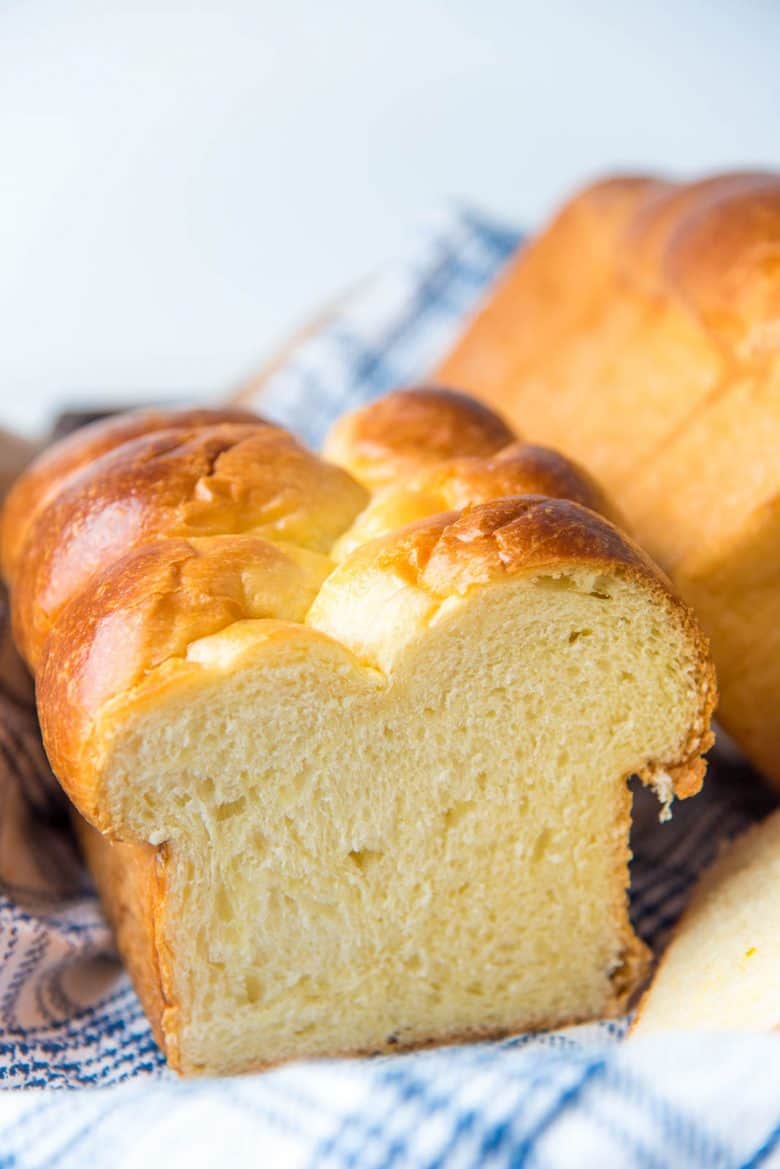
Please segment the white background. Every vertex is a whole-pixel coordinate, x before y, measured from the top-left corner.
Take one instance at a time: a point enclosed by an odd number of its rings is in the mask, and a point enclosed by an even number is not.
[[[650,167],[690,173],[723,166],[777,164],[780,144],[780,4],[775,0],[687,0],[647,3],[631,0],[445,0],[223,0],[219,3],[97,0],[0,0],[0,421],[31,431],[41,428],[58,402],[215,393],[252,370],[284,335],[321,302],[401,248],[420,219],[450,198],[463,198],[520,224],[536,224],[573,184],[604,169]]]

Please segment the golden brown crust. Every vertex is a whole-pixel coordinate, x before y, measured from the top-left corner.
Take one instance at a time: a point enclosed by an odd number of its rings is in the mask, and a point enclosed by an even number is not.
[[[627,279],[642,284],[649,294],[677,296],[721,342],[733,348],[746,340],[750,348],[759,348],[767,326],[780,319],[780,283],[775,276],[780,255],[780,177],[767,173],[722,174],[694,183],[670,186],[645,200],[627,225],[616,263]]]
[[[36,669],[53,622],[69,600],[85,587],[91,577],[128,551],[164,536],[204,536],[257,530],[325,552],[365,503],[365,492],[346,473],[315,458],[284,431],[261,424],[224,424],[192,430],[162,430],[126,443],[102,457],[65,484],[34,520],[19,557],[17,574],[25,586],[13,591],[12,614],[15,639],[31,666]]]
[[[102,903],[116,938],[117,947],[126,965],[150,1023],[156,1041],[165,1053],[167,1047],[162,1015],[166,1009],[155,928],[159,907],[164,896],[164,851],[143,843],[113,843],[74,812],[73,821],[83,853],[100,893]]]
[[[343,416],[330,431],[324,450],[326,458],[344,467],[373,490],[397,481],[411,472],[456,456],[486,456],[496,453],[515,439],[516,435],[498,415],[473,398],[454,390],[431,386],[423,386],[393,392],[377,401]]]
[[[488,503],[492,500],[513,496],[546,496],[552,499],[568,499],[612,520],[617,520],[617,511],[594,478],[569,459],[546,447],[534,447],[530,443],[516,442],[488,458],[461,458],[426,469],[410,480],[405,490],[427,492],[442,499],[442,511],[456,511],[471,504]]]
[[[421,521],[370,545],[355,554],[339,571],[346,574],[363,559],[441,597],[464,593],[473,584],[489,583],[523,572],[557,568],[562,565],[624,567],[655,583],[660,579],[653,563],[613,526],[590,510],[568,500],[529,495],[499,499]]]
[[[572,199],[536,241],[511,262],[496,288],[436,375],[478,393],[533,437],[584,463],[619,503],[638,539],[670,574],[677,589],[697,613],[712,642],[721,685],[720,719],[758,767],[780,784],[780,724],[774,714],[780,700],[780,472],[777,449],[780,422],[780,174],[747,173],[716,176],[696,183],[659,182],[649,177],[596,184]]]
[[[533,367],[556,358],[554,344],[573,341],[581,330],[600,330],[604,304],[616,302],[627,287],[645,299],[646,316],[634,340],[651,345],[656,321],[652,315],[667,298],[695,317],[720,347],[742,358],[770,347],[777,353],[777,324],[780,317],[780,175],[769,173],[722,174],[696,183],[678,184],[643,178],[606,180],[583,190],[568,203],[540,237],[512,261],[491,298],[442,365],[438,376],[452,379],[522,421],[524,382]],[[594,368],[583,366],[582,379],[593,378]],[[555,390],[551,390],[549,407],[555,416]],[[578,418],[571,414],[570,425],[576,429]]]
[[[577,194],[566,204],[544,233],[516,257],[498,283],[494,295],[439,370],[439,376],[471,389],[513,417],[511,382],[530,360],[576,326],[595,323],[594,303],[616,293],[614,281],[628,283],[651,298],[673,297],[687,307],[722,343],[733,349],[740,340],[775,343],[780,304],[780,284],[777,274],[780,251],[780,175],[761,172],[722,174],[688,184],[665,182],[646,176],[601,180]]]
[[[400,486],[379,490],[365,510],[334,548],[334,556],[339,560],[365,542],[429,516],[518,495],[538,495],[569,500],[587,507],[620,526],[625,527],[618,512],[592,477],[571,461],[546,448],[515,441],[493,456],[459,458],[425,467],[411,476]]]
[[[248,410],[234,407],[172,410],[141,410],[98,421],[85,426],[42,452],[27,468],[24,475],[17,480],[4,503],[0,547],[3,577],[10,582],[13,578],[18,557],[30,526],[36,515],[61,488],[68,479],[103,455],[129,441],[162,429],[189,429],[226,422],[250,424],[264,421]]]
[[[571,460],[550,449],[518,441],[503,449],[494,457],[480,460],[481,466],[477,468],[477,460],[459,460],[440,469],[434,468],[432,474],[446,480],[442,485],[452,501],[450,507],[456,508],[501,497],[530,494],[568,500],[588,508],[615,523],[620,521],[619,512],[592,476]]]

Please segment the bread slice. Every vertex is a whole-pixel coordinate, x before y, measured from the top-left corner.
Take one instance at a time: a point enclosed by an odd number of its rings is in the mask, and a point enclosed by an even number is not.
[[[632,1035],[672,1029],[742,1030],[771,1030],[780,1026],[780,810],[730,844],[702,877],[637,1013]]]
[[[552,453],[524,447],[499,419],[463,396],[420,390],[397,394],[349,418],[328,446],[343,468],[307,453],[276,427],[229,422],[138,435],[77,472],[66,471],[23,533],[10,583],[17,630],[35,668],[41,723],[54,770],[84,818],[85,849],[139,993],[169,1062],[184,1073],[241,1071],[299,1057],[381,1051],[542,1027],[621,1011],[644,973],[645,955],[627,916],[631,773],[656,786],[665,803],[700,787],[715,686],[705,643],[691,615],[646,556],[595,510],[604,499],[585,474]],[[404,465],[407,480],[393,485],[387,467]]]
[[[505,413],[534,441],[551,445],[583,463],[601,482],[626,515],[637,538],[667,572],[710,636],[721,688],[720,720],[758,768],[780,784],[780,535],[780,175],[731,174],[695,183],[668,183],[645,177],[621,178],[598,183],[573,198],[538,239],[516,257],[437,374],[442,381],[465,387]]]

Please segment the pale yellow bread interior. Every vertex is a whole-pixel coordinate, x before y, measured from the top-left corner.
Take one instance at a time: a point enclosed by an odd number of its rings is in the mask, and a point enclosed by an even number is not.
[[[702,878],[692,900],[681,921],[650,988],[644,998],[632,1032],[638,1034],[673,1029],[742,1030],[768,1030],[780,1027],[780,810],[727,847],[712,868]]]
[[[84,821],[85,852],[136,988],[169,1063],[181,1072],[225,1074],[304,1057],[355,1054],[501,1034],[620,1013],[642,980],[646,956],[627,919],[631,774],[656,787],[664,809],[701,786],[716,686],[705,639],[656,566],[612,522],[615,512],[588,474],[552,451],[523,443],[497,415],[459,393],[422,386],[390,395],[339,420],[322,459],[264,421],[127,420],[118,427],[53,456],[18,486],[4,535],[15,629],[34,671],[41,726],[51,765]]]
[[[168,876],[157,925],[158,945],[177,956],[168,976],[166,1034],[178,1036],[172,1058],[185,1070],[236,1070],[293,1056],[334,1054],[530,1028],[619,1011],[640,970],[644,955],[628,924],[626,898],[630,799],[625,779],[636,771],[669,786],[659,761],[678,758],[699,704],[691,646],[675,607],[620,572],[576,568],[525,575],[442,601],[378,570],[348,575],[345,565],[326,583],[304,626],[266,620],[241,623],[191,646],[186,659],[167,663],[103,718],[118,727],[104,764],[106,808],[128,834],[165,848]]]

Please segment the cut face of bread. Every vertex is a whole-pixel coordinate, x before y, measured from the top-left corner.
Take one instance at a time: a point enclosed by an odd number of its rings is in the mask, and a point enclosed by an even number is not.
[[[643,1001],[631,1034],[673,1029],[740,1030],[770,1030],[780,1028],[780,812],[776,812],[763,823],[750,829],[730,845],[702,878],[670,944],[652,984]]]
[[[592,481],[552,453],[518,444],[501,421],[460,395],[427,389],[393,396],[342,423],[333,464],[316,458],[270,427],[225,440],[225,424],[190,435],[163,431],[127,442],[59,489],[18,543],[34,586],[26,593],[13,583],[18,629],[26,630],[45,742],[55,772],[85,820],[84,847],[138,991],[169,1061],[183,1072],[231,1073],[300,1057],[381,1051],[547,1026],[619,1012],[643,975],[645,951],[630,929],[627,912],[631,773],[656,786],[665,802],[699,789],[715,688],[705,644],[691,616],[644,554],[594,510],[608,506]],[[135,527],[106,554],[103,522],[130,499]],[[66,562],[56,553],[56,522],[68,526]],[[85,580],[77,570],[91,557],[109,561]],[[129,464],[141,451],[144,471],[134,478]],[[393,484],[391,470],[402,465],[410,479]]]
[[[182,1069],[231,1071],[297,1056],[373,1050],[547,1025],[619,1011],[642,966],[642,949],[627,924],[626,899],[631,772],[662,780],[666,768],[699,752],[691,733],[700,703],[701,666],[678,607],[627,565],[555,561],[478,584],[502,530],[477,510],[470,529],[449,516],[415,528],[401,552],[395,538],[369,545],[329,577],[304,625],[267,620],[243,621],[200,641],[102,712],[97,733],[104,749],[97,803],[122,834],[161,847],[165,862],[155,921],[166,1003],[161,1022],[174,1060]],[[516,503],[505,533],[505,554],[522,510]],[[425,560],[420,580],[410,580],[408,565]],[[562,503],[574,528],[579,508]]]

